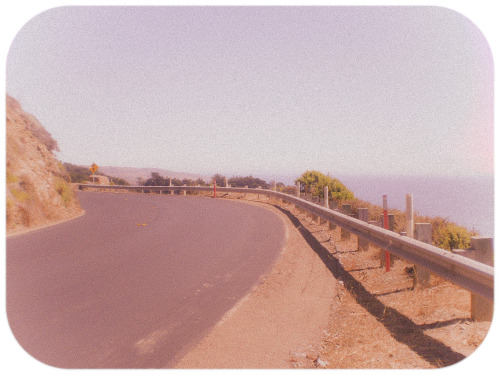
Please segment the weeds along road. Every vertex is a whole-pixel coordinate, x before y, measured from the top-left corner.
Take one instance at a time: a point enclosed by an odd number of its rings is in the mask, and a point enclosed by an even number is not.
[[[281,219],[269,210],[233,201],[196,197],[79,192],[79,198],[86,213],[81,217],[65,223],[7,239],[7,315],[13,334],[24,349],[41,362],[62,368],[150,368],[171,367],[191,347],[258,282],[260,276],[269,270],[285,243],[285,227]]]

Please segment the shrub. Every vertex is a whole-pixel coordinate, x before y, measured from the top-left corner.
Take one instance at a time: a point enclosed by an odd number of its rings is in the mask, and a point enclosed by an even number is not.
[[[61,178],[57,178],[55,184],[55,188],[57,192],[61,197],[65,206],[67,207],[71,202],[73,199],[73,193],[68,183]]]
[[[431,221],[432,227],[432,238],[435,245],[444,249],[465,249],[470,247],[470,241],[471,237],[476,236],[478,232],[470,231],[464,227],[458,225],[454,223],[449,222],[445,219],[441,218],[435,218]]]
[[[328,185],[329,192],[328,194],[330,199],[337,201],[344,201],[350,199],[354,199],[354,194],[341,183],[338,179],[325,175],[317,171],[313,170],[311,171],[307,171],[299,178],[295,182],[299,182],[304,186],[304,190],[306,193],[310,193],[314,196],[324,197],[324,187]]]
[[[259,178],[258,178],[251,176],[242,177],[240,176],[234,176],[236,177],[232,177],[228,180],[228,184],[229,184],[234,187],[241,187],[248,186],[248,188],[256,188],[260,186],[264,189],[269,189],[269,184],[265,181]]]

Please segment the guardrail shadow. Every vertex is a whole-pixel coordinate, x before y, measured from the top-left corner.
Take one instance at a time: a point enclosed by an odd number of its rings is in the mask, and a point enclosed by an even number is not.
[[[443,367],[452,365],[466,358],[463,354],[455,352],[453,349],[441,342],[425,334],[424,330],[428,327],[415,324],[411,319],[377,299],[377,297],[369,292],[364,286],[345,270],[338,260],[317,240],[309,230],[302,225],[298,218],[294,216],[291,212],[277,205],[274,205],[287,216],[298,230],[309,245],[317,254],[336,279],[342,281],[346,288],[360,305],[369,313],[385,326],[395,340],[406,345],[414,352],[429,363],[437,367]]]

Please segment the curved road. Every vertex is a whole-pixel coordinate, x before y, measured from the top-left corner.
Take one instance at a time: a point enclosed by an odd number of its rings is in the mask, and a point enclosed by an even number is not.
[[[285,242],[284,225],[279,217],[265,209],[233,201],[196,197],[79,192],[80,201],[86,212],[84,216],[62,224],[7,239],[7,314],[12,331],[21,346],[36,359],[53,366],[68,368],[153,368],[170,367],[255,285],[261,275],[268,271]]]

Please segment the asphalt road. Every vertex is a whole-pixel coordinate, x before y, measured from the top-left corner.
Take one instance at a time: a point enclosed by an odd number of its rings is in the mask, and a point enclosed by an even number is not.
[[[170,367],[242,298],[271,266],[285,242],[285,228],[279,217],[266,209],[228,200],[194,197],[80,192],[78,197],[87,214],[75,220],[7,239],[7,314],[12,332],[22,347],[35,358],[51,366],[67,368],[153,368]]]

